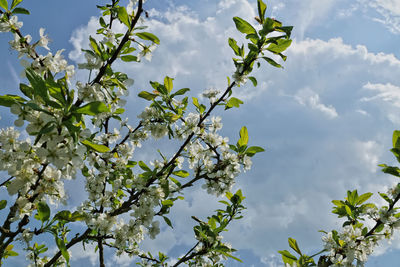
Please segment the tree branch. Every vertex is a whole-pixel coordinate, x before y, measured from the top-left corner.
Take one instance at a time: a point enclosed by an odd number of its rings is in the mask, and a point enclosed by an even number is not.
[[[139,20],[140,16],[143,11],[143,0],[139,0],[138,5],[137,11],[131,23],[130,28],[125,34],[119,45],[113,54],[110,59],[107,60],[106,64],[102,66],[99,70],[98,74],[96,76],[90,84],[93,85],[100,82],[101,79],[105,73],[106,69],[117,59],[122,49],[125,44],[129,39],[131,33]],[[83,102],[83,100],[79,99],[78,99],[75,104],[76,107],[79,107]]]
[[[66,243],[66,248],[68,249],[78,243],[82,241],[88,236],[91,231],[92,230],[88,228],[83,234],[79,236],[74,238],[67,244]],[[53,266],[62,254],[61,251],[58,251],[50,260],[50,261],[45,264],[44,267],[48,267]]]

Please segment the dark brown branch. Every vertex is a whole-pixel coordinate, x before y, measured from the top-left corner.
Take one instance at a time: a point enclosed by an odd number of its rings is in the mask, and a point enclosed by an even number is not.
[[[193,258],[200,255],[204,254],[207,252],[204,250],[202,250],[195,253],[192,253],[192,252],[200,243],[201,242],[197,242],[182,258],[180,258],[178,262],[173,265],[173,267],[179,266],[180,264],[192,259]]]
[[[2,259],[4,254],[5,249],[10,243],[14,241],[15,237],[23,231],[23,227],[29,223],[29,216],[26,214],[18,224],[17,230],[13,232],[10,231],[12,220],[17,213],[18,209],[18,204],[16,200],[14,205],[10,207],[9,213],[6,219],[1,228],[0,243],[0,259]],[[33,193],[39,185],[43,174],[48,165],[49,164],[42,164],[42,170],[37,172],[38,178],[35,183],[30,189]],[[39,195],[37,192],[27,199],[29,202],[33,203],[34,201]],[[17,200],[20,196],[19,194]],[[8,238],[6,242],[6,238]]]
[[[180,156],[186,146],[191,140],[195,134],[191,133],[186,139],[176,153],[170,160],[153,178],[148,181],[145,187],[149,187],[157,178],[162,176],[169,167],[171,167],[169,173],[172,173],[173,169],[172,165],[175,164],[175,160]],[[126,212],[130,210],[131,205],[138,199],[141,194],[145,192],[145,189],[142,190],[130,196],[129,199],[122,204],[121,207],[115,210],[108,215],[115,216]],[[215,102],[211,106],[205,115],[201,117],[197,125],[199,128],[207,117],[208,117],[218,104],[222,102],[236,84],[236,82],[232,82],[227,88],[222,96]]]
[[[6,183],[10,181],[14,178],[16,177],[12,176],[7,179],[7,180],[0,184],[0,187],[4,186]]]
[[[99,254],[99,259],[100,267],[105,267],[104,260],[104,253],[103,242],[101,236],[100,238],[99,236],[97,244],[98,242]]]
[[[67,244],[66,243],[66,248],[68,249],[78,243],[82,241],[88,236],[91,231],[90,229],[87,229],[83,234],[74,238]],[[54,265],[62,254],[61,251],[58,251],[50,260],[49,262],[44,265],[44,267],[47,267],[54,266]]]
[[[131,23],[130,28],[125,34],[119,45],[115,51],[114,52],[110,59],[108,59],[105,65],[104,65],[100,68],[98,73],[94,79],[90,84],[93,85],[97,83],[100,83],[101,78],[103,77],[107,68],[112,65],[112,64],[118,57],[122,49],[125,44],[129,40],[131,33],[139,20],[140,16],[143,11],[143,0],[139,0],[138,5],[137,11]],[[79,107],[83,102],[83,100],[79,99],[78,99],[75,104],[76,107]]]

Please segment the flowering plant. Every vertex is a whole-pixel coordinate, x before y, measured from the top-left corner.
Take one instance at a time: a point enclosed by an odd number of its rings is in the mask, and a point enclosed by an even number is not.
[[[286,266],[319,266],[323,267],[332,266],[363,266],[367,261],[369,256],[379,244],[379,241],[392,238],[395,230],[400,228],[400,215],[399,208],[395,206],[400,199],[400,183],[398,183],[385,193],[379,193],[380,197],[388,204],[380,206],[371,202],[367,202],[374,193],[369,192],[359,195],[357,190],[347,191],[347,196],[344,200],[332,200],[334,206],[332,212],[340,218],[345,218],[341,231],[333,230],[329,232],[321,230],[324,235],[322,238],[323,244],[323,249],[319,252],[310,256],[306,254],[302,253],[296,240],[292,238],[288,238],[289,245],[299,256],[297,257],[287,250],[279,251]],[[393,134],[393,147],[391,151],[400,163],[400,131],[396,130]],[[400,178],[400,168],[383,164],[379,164],[383,172]],[[317,263],[313,259],[319,255]]]
[[[188,88],[174,90],[172,78],[167,76],[162,83],[151,81],[151,91],[141,91],[138,96],[150,102],[133,124],[123,117],[125,98],[133,81],[126,74],[112,69],[113,63],[119,60],[136,64],[143,59],[150,60],[152,53],[161,40],[153,34],[145,31],[144,6],[144,0],[129,0],[126,6],[116,0],[98,7],[102,12],[96,37],[89,36],[90,47],[84,50],[86,63],[78,64],[78,68],[89,70],[88,82],[73,81],[75,69],[62,55],[63,50],[43,55],[38,52],[40,47],[50,50],[44,28],[39,31],[40,38],[35,43],[30,35],[23,35],[21,29],[23,23],[18,20],[17,14],[29,14],[28,10],[21,7],[22,0],[0,0],[0,32],[12,32],[14,39],[10,43],[11,48],[17,51],[25,70],[26,82],[20,84],[20,95],[0,95],[0,105],[7,107],[16,115],[15,126],[24,128],[29,137],[22,141],[19,130],[12,127],[0,130],[0,169],[10,177],[1,181],[0,187],[7,190],[9,197],[0,201],[0,209],[8,210],[0,227],[0,260],[2,264],[9,257],[19,255],[13,248],[16,241],[22,240],[31,266],[47,266],[70,265],[69,249],[79,243],[96,245],[100,266],[104,266],[104,246],[114,248],[118,255],[125,253],[137,259],[137,263],[143,266],[166,266],[169,257],[160,252],[157,257],[140,249],[139,245],[145,237],[155,238],[160,231],[160,218],[172,228],[174,220],[167,217],[175,202],[183,198],[184,189],[204,181],[203,187],[209,194],[226,195],[228,201],[221,201],[225,206],[205,221],[192,217],[198,223],[194,228],[196,244],[171,265],[176,266],[185,263],[191,266],[208,265],[220,265],[220,261],[229,257],[239,260],[232,255],[235,250],[221,240],[221,234],[231,221],[241,218],[243,196],[240,190],[234,194],[230,192],[238,173],[251,167],[251,157],[264,150],[260,147],[248,145],[248,133],[246,127],[241,127],[237,144],[229,144],[229,140],[218,133],[222,127],[221,118],[211,115],[216,108],[224,106],[226,110],[241,105],[243,101],[232,96],[233,87],[243,85],[249,78],[256,87],[257,79],[249,76],[255,64],[259,68],[261,58],[276,68],[282,66],[264,53],[273,53],[272,57],[286,59],[282,53],[291,45],[290,35],[292,28],[283,26],[279,21],[266,17],[266,5],[262,0],[258,0],[258,26],[254,27],[246,21],[238,17],[233,18],[236,28],[249,39],[248,48],[229,37],[229,45],[236,56],[233,60],[236,70],[224,91],[206,90],[203,95],[210,103],[202,103],[194,96],[191,103],[186,95]],[[179,140],[180,145],[170,157],[160,152],[160,156],[149,163],[134,159],[135,149],[148,144],[147,139]],[[54,211],[56,204],[68,202],[64,187],[64,180],[83,179],[88,198],[73,210]],[[42,235],[51,235],[55,245],[40,242]],[[124,24],[125,33],[114,32],[115,24]],[[48,248],[52,246],[58,248],[52,252]]]

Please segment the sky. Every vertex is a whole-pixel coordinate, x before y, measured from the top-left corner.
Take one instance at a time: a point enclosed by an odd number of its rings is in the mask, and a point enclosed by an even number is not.
[[[279,0],[267,1],[267,14],[281,21],[286,25],[294,25],[293,42],[286,54],[289,58],[283,64],[284,70],[265,65],[253,72],[258,81],[257,88],[250,83],[234,90],[234,94],[245,102],[240,108],[217,113],[223,118],[224,127],[222,133],[235,143],[241,126],[248,126],[251,145],[263,146],[266,151],[253,157],[253,169],[239,176],[235,189],[241,188],[246,197],[244,218],[232,224],[223,238],[239,251],[234,255],[244,260],[244,265],[229,261],[228,266],[281,266],[278,250],[288,249],[287,238],[292,237],[298,241],[302,250],[311,254],[320,250],[322,245],[320,230],[338,229],[343,222],[331,213],[331,200],[344,198],[347,190],[357,189],[359,193],[370,192],[384,192],[397,182],[395,178],[381,173],[378,163],[396,164],[390,152],[392,131],[400,128],[400,45],[400,2],[392,0]],[[174,78],[174,88],[190,87],[192,96],[199,96],[205,88],[218,88],[222,91],[226,84],[226,76],[232,75],[234,68],[231,59],[233,55],[226,39],[233,37],[240,42],[244,41],[235,29],[232,17],[239,16],[254,23],[256,0],[148,0],[144,8],[149,12],[148,29],[159,37],[161,45],[155,50],[152,61],[135,64],[118,63],[113,67],[126,73],[135,80],[128,98],[127,115],[133,122],[146,103],[136,98],[138,91],[149,89],[149,81],[160,81],[167,75]],[[87,36],[95,33],[99,13],[94,0],[73,0],[65,1],[44,0],[40,1],[26,1],[20,5],[31,10],[31,15],[19,17],[24,23],[22,32],[37,38],[40,27],[44,27],[52,42],[49,47],[54,51],[65,48],[64,55],[73,65],[83,61],[80,49],[88,46]],[[191,214],[203,219],[218,207],[217,200],[196,187],[185,194],[186,200],[175,204],[173,214],[174,231],[164,226],[156,242],[145,241],[143,247],[155,251],[162,250],[176,257],[194,243]],[[12,38],[10,34],[0,34],[1,57],[0,74],[2,94],[16,93],[22,79],[18,75],[22,69],[18,63],[17,54],[8,48],[8,41]],[[396,266],[400,259],[400,235],[396,234],[390,244],[385,243],[376,250],[367,263],[367,267]],[[77,247],[71,251],[75,258],[71,266],[98,266],[96,256]],[[69,185],[70,205],[78,204],[84,194],[83,184],[77,181]],[[116,258],[109,252],[106,263],[129,267],[130,258]],[[0,127],[12,126],[13,119],[5,109],[0,108]],[[168,151],[173,145],[155,143],[141,156],[148,159],[155,148]],[[78,72],[75,79],[86,79],[88,73]],[[381,199],[374,197],[375,202],[382,204]]]

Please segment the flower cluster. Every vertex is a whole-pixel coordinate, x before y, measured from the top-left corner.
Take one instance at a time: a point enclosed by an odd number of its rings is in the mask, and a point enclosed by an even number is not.
[[[247,79],[247,75],[244,74],[244,70],[243,65],[239,65],[233,75],[234,76],[232,76],[237,85],[239,85],[239,86],[246,83],[248,78]]]
[[[18,17],[14,15],[9,18],[8,20],[8,16],[4,14],[0,16],[0,32],[8,32],[14,29],[18,29],[22,27],[23,26],[23,22],[19,22],[18,19]]]
[[[204,96],[202,97],[205,97],[209,99],[211,104],[215,102],[217,99],[217,97],[220,92],[221,91],[212,88],[205,90],[202,95]]]
[[[113,5],[99,6],[105,16],[110,15],[109,19],[99,18],[101,28],[96,32],[104,39],[90,37],[90,48],[84,51],[85,60],[77,68],[90,70],[88,82],[77,81],[73,86],[70,80],[76,69],[62,56],[63,48],[54,53],[49,50],[49,38],[42,27],[39,31],[39,40],[33,41],[30,35],[22,35],[20,29],[23,24],[8,10],[0,16],[0,32],[12,31],[14,38],[8,44],[19,53],[28,83],[20,86],[23,96],[6,95],[3,102],[17,118],[13,121],[16,127],[25,127],[29,138],[20,141],[20,132],[11,127],[0,131],[0,171],[6,171],[10,177],[3,185],[16,199],[4,224],[9,228],[0,232],[0,260],[4,255],[3,240],[8,239],[11,243],[16,235],[27,244],[28,259],[36,265],[42,265],[52,260],[39,256],[41,247],[36,243],[31,247],[36,236],[51,232],[54,236],[60,253],[56,253],[52,261],[56,264],[69,261],[68,245],[81,238],[84,242],[98,242],[99,250],[104,245],[116,248],[119,253],[127,252],[133,255],[141,255],[139,244],[146,236],[153,239],[160,233],[160,216],[171,226],[166,216],[176,200],[180,199],[184,189],[201,179],[205,182],[204,186],[210,194],[222,195],[230,190],[242,168],[247,171],[251,165],[250,155],[230,148],[229,140],[218,133],[222,128],[221,117],[211,117],[210,112],[217,106],[219,91],[212,89],[206,90],[203,95],[211,104],[208,111],[206,106],[193,99],[196,112],[188,112],[188,97],[176,98],[190,90],[186,88],[173,92],[172,78],[166,77],[163,85],[156,82],[150,82],[155,91],[138,95],[153,102],[139,114],[137,126],[132,128],[122,116],[129,88],[134,82],[126,74],[114,71],[111,66],[115,59],[139,62],[143,58],[150,61],[159,39],[151,33],[140,31],[145,28],[135,26],[143,10],[133,11],[138,1],[130,0],[126,8],[113,1]],[[167,136],[182,141],[182,145],[172,157],[165,156],[160,152],[162,159],[153,159],[148,166],[142,161],[134,161],[135,149],[148,139],[160,139]],[[53,215],[53,209],[46,204],[66,204],[67,196],[64,190],[64,181],[78,177],[78,171],[82,173],[88,198],[81,203],[73,213],[66,210]],[[222,244],[220,233],[226,225],[215,235],[200,241],[211,246],[198,247],[208,259],[208,263],[226,259],[217,251],[208,251],[213,243],[220,245],[223,251],[231,252],[231,248]],[[70,224],[79,220],[85,223],[85,233],[72,239],[68,236]],[[127,26],[127,34],[113,33],[113,20]],[[34,215],[41,222],[41,226],[33,231],[28,217]],[[235,78],[237,84],[244,80],[244,70],[238,70],[240,78]],[[229,221],[237,215],[237,209],[228,207],[232,214]],[[48,50],[44,56],[35,50],[39,47]],[[11,10],[22,1],[13,1]],[[191,175],[192,179],[185,183],[183,178]],[[231,93],[233,83],[223,95]],[[138,6],[139,10],[144,1],[140,1]],[[16,232],[7,236],[11,229]]]
[[[144,129],[150,133],[155,139],[159,139],[165,136],[168,132],[168,127],[167,129],[168,124],[165,122],[163,114],[160,110],[154,107],[146,107],[144,111],[138,116],[142,121],[143,126],[144,124]]]
[[[358,264],[362,264],[366,261],[368,256],[372,253],[374,248],[377,244],[377,241],[375,237],[365,238],[360,228],[349,225],[343,228],[343,231],[339,233],[335,232],[330,232],[326,235],[322,237],[324,244],[324,248],[329,252],[328,256],[334,267],[335,266],[352,266],[355,259]]]

